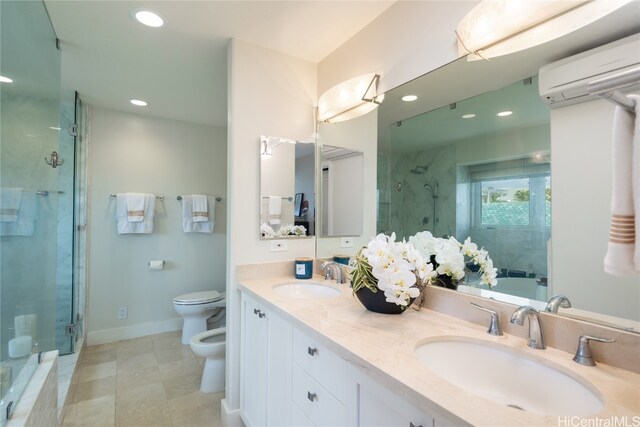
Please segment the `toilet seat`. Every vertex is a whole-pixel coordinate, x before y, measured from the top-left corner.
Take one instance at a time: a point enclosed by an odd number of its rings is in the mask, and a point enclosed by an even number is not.
[[[214,291],[207,291],[191,293],[178,296],[173,299],[174,304],[179,305],[197,305],[208,304],[219,301],[224,300],[224,295],[217,291],[213,290]]]

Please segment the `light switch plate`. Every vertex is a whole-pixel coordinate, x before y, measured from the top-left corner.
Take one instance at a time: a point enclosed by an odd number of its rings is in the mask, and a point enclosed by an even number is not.
[[[341,247],[353,247],[353,238],[351,237],[342,237],[341,240]]]
[[[288,249],[287,241],[285,240],[272,240],[270,243],[270,251],[272,252],[276,252],[287,251]]]

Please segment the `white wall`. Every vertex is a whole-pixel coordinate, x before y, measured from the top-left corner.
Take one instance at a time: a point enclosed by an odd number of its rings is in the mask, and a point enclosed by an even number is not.
[[[323,145],[329,145],[346,148],[363,152],[364,171],[362,196],[354,191],[353,197],[362,198],[363,222],[363,230],[360,236],[353,238],[353,247],[347,248],[340,247],[340,237],[318,237],[317,252],[317,257],[331,257],[337,254],[344,254],[353,255],[376,234],[376,184],[377,162],[377,114],[376,110],[356,119],[334,124],[320,124],[319,129],[319,143]],[[348,189],[350,183],[344,183]]]
[[[313,140],[314,130],[314,107],[316,99],[316,68],[314,64],[234,39],[230,42],[228,62],[228,113],[229,117],[228,138],[228,166],[229,174],[228,193],[233,195],[228,208],[229,226],[228,240],[227,303],[227,370],[225,407],[231,411],[239,409],[239,359],[240,314],[239,293],[236,288],[235,273],[236,265],[289,260],[302,256],[315,257],[315,238],[288,239],[288,252],[269,252],[270,241],[259,240],[257,225],[259,213],[259,134],[299,140]]]
[[[366,73],[375,72],[381,75],[379,90],[385,92],[450,62],[457,58],[457,43],[454,31],[459,22],[479,1],[439,1],[401,1],[394,4],[361,31],[320,62],[318,66],[318,93],[321,94],[329,88],[347,79]]]
[[[574,306],[584,310],[640,321],[640,277],[621,279],[604,273],[603,262],[609,237],[611,189],[612,185],[612,146],[611,142],[613,105],[602,100],[556,109],[551,111],[552,181],[553,194],[552,209],[552,292],[568,295]]]
[[[185,293],[212,289],[225,290],[226,204],[226,129],[131,114],[99,108],[93,108],[89,160],[90,197],[89,220],[90,249],[89,254],[90,274],[88,288],[88,345],[181,328],[181,321],[173,309],[172,298]],[[127,191],[152,193],[165,196],[164,201],[157,201],[153,235],[117,235],[115,221],[115,199],[110,199],[109,194]],[[183,233],[181,225],[181,203],[176,200],[177,195],[203,193],[222,197],[222,202],[216,204],[216,226],[213,234]],[[164,271],[149,271],[147,262],[156,259],[166,260],[167,264]],[[118,320],[119,306],[128,306],[128,319]]]

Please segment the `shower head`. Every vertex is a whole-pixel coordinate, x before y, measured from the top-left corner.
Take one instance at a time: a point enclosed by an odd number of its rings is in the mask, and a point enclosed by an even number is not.
[[[429,184],[424,184],[424,186],[425,190],[431,192],[434,199],[438,197],[438,192],[439,184],[437,181],[434,183],[434,187]]]
[[[427,191],[432,192],[433,192],[433,190],[432,186],[428,184],[424,184],[424,187]]]
[[[428,169],[428,166],[426,165],[422,166],[417,166],[410,170],[410,172],[414,174],[421,175],[425,173]]]

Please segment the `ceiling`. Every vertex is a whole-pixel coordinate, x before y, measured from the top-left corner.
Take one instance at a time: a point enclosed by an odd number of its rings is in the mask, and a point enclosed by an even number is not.
[[[227,46],[229,39],[235,38],[312,62],[317,63],[368,24],[395,1],[92,1],[70,1],[44,0],[63,52],[63,90],[78,90],[82,100],[92,105],[190,122],[226,127],[227,121]],[[137,8],[151,9],[166,18],[167,24],[161,28],[145,27],[130,17],[130,11]],[[142,109],[127,103],[132,97],[145,100],[150,104]]]

